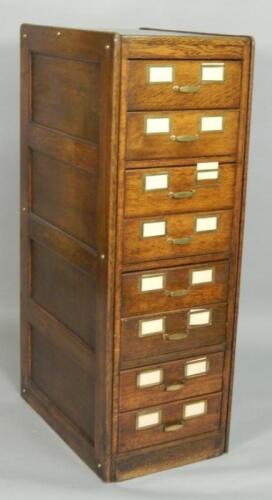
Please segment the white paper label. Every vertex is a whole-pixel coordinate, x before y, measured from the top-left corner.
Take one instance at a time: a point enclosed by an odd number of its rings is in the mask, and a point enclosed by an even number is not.
[[[208,369],[208,362],[206,357],[204,358],[200,358],[200,359],[187,362],[185,366],[185,376],[187,377],[191,377],[204,374],[207,373]]]
[[[192,285],[199,284],[208,283],[213,281],[213,270],[212,268],[210,269],[201,270],[193,271],[192,274]]]
[[[160,423],[160,412],[158,411],[153,411],[151,412],[139,414],[137,416],[137,421],[136,425],[138,429],[140,429],[152,426],[157,425]]]
[[[211,217],[200,217],[196,219],[196,232],[215,231],[217,228],[218,222],[218,218],[217,216],[213,216]]]
[[[159,334],[164,332],[164,327],[165,319],[163,318],[155,318],[157,319],[149,320],[145,320],[141,321],[140,326],[140,336],[145,336],[155,334]]]
[[[202,81],[223,81],[224,79],[224,63],[203,63],[202,66],[202,75],[201,77]]]
[[[198,181],[203,180],[209,180],[218,179],[219,175],[219,162],[199,162],[201,163],[197,163],[197,179]]]
[[[167,117],[161,117],[159,118],[147,118],[146,121],[146,130],[145,130],[147,134],[152,134],[169,133],[170,131],[170,119]]]
[[[151,66],[153,67],[149,67],[149,83],[168,83],[173,81],[173,67],[171,66]]]
[[[147,238],[151,237],[162,236],[166,234],[166,222],[164,221],[160,221],[156,222],[151,222],[143,223],[143,233],[142,231],[143,238]]]
[[[201,401],[197,402],[184,405],[184,415],[183,413],[184,418],[189,418],[202,415],[206,413],[206,406],[207,402],[205,401]]]
[[[168,188],[168,174],[154,174],[150,175],[146,175],[145,178],[145,190],[148,191],[166,189]]]
[[[142,276],[141,279],[141,291],[144,292],[148,291],[159,290],[164,288],[164,275],[160,274],[162,275],[150,276]]]
[[[211,311],[207,309],[193,309],[195,310],[190,310],[189,315],[189,326],[198,326],[209,325],[210,323]]]
[[[221,131],[223,130],[223,116],[208,116],[206,117],[201,117],[201,130],[202,132]]]
[[[163,379],[163,370],[159,369],[155,369],[157,370],[151,370],[140,373],[137,377],[137,386],[140,387],[144,387],[156,385],[161,384],[161,383]]]

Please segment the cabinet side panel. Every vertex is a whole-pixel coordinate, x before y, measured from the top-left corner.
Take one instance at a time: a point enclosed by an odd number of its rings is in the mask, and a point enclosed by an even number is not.
[[[111,406],[112,309],[114,245],[115,167],[115,107],[114,79],[117,73],[114,68],[118,63],[117,51],[118,41],[114,43],[114,35],[101,33],[23,25],[21,34],[22,54],[22,281],[22,393],[26,399],[88,464],[98,470],[104,480],[109,476],[110,458]]]

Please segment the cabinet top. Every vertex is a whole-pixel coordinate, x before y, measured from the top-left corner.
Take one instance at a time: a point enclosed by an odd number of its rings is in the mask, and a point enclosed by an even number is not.
[[[49,26],[24,23],[21,27],[21,31],[27,29],[34,30],[60,30],[58,29],[73,31],[88,32],[98,34],[118,35],[122,37],[168,37],[199,38],[226,38],[231,39],[234,41],[243,38],[252,38],[251,36],[245,35],[240,35],[216,33],[196,32],[183,30],[169,29],[146,27],[141,27],[134,29],[122,29],[118,28],[106,29],[91,29],[89,30],[85,29]]]

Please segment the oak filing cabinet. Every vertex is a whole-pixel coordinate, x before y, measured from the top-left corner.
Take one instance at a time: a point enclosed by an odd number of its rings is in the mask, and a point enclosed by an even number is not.
[[[22,72],[22,395],[104,481],[116,481],[220,455],[227,450],[229,429],[243,227],[253,51],[252,38],[142,29],[131,33],[98,32],[23,25],[21,30]]]

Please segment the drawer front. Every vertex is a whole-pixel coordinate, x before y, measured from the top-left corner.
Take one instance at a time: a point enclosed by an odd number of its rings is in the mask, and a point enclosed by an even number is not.
[[[185,109],[222,108],[239,108],[241,73],[241,61],[203,61],[199,60],[193,61],[178,61],[174,60],[160,61],[145,60],[145,61],[130,60],[128,71],[128,88],[127,95],[128,109],[132,110]]]
[[[199,348],[222,343],[225,341],[226,329],[226,304],[216,304],[198,308],[185,309],[164,314],[148,315],[130,318],[122,320],[121,333],[121,366],[130,361],[136,361],[171,353],[183,352],[190,349]]]
[[[185,307],[204,306],[202,305],[226,301],[227,294],[229,267],[228,261],[191,266],[184,266],[159,270],[157,271],[129,273],[123,275],[122,282],[122,316],[126,317],[144,314],[160,313],[162,311],[178,310]]]
[[[207,432],[218,430],[220,423],[220,416],[221,394],[219,393],[187,400],[182,400],[155,407],[149,407],[148,409],[119,414],[119,451],[122,452],[143,447],[155,445],[192,436]]]
[[[127,411],[165,403],[172,401],[201,395],[221,391],[222,385],[222,378],[224,357],[223,353],[210,354],[212,355],[192,357],[182,360],[123,371],[120,376],[120,411]]]
[[[150,260],[171,258],[220,252],[229,251],[231,242],[232,216],[232,211],[220,211],[216,212],[210,212],[193,214],[171,215],[154,219],[147,218],[133,219],[126,219],[124,222],[124,247],[123,259],[125,263],[141,262]]]
[[[126,171],[125,190],[125,217],[155,216],[162,214],[181,213],[193,211],[202,211],[223,209],[232,207],[233,203],[235,175],[235,164],[220,164],[217,162],[202,162],[195,165],[175,168],[163,168],[132,170]]]
[[[127,114],[127,148],[126,155],[128,160],[167,158],[185,158],[199,156],[205,156],[230,155],[236,153],[237,145],[238,128],[239,114],[239,110],[206,110],[204,111],[151,112],[131,112]]]

